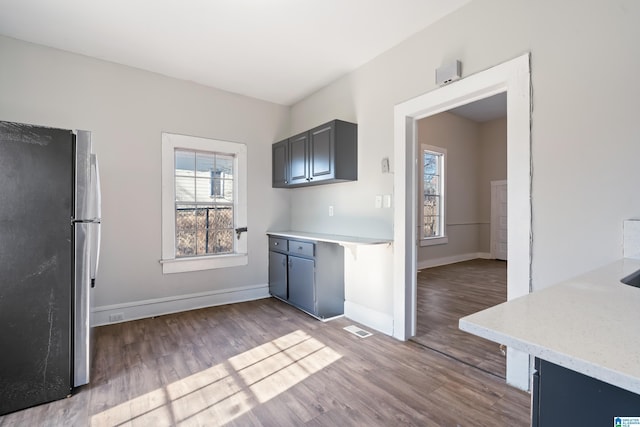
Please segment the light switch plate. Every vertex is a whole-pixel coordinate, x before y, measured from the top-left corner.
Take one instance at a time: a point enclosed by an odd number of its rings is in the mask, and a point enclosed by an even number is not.
[[[383,200],[383,204],[384,208],[391,208],[391,195],[384,195]]]

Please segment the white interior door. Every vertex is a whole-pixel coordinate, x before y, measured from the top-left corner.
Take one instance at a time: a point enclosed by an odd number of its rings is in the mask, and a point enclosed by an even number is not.
[[[507,243],[508,239],[507,194],[507,181],[491,181],[491,253],[493,258],[501,260],[507,260],[508,247]]]

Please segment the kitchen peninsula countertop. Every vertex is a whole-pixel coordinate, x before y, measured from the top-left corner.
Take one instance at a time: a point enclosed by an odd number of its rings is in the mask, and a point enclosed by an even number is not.
[[[268,231],[267,234],[273,236],[307,240],[323,242],[334,243],[341,245],[365,245],[388,244],[393,242],[389,239],[339,235],[294,231]]]
[[[462,318],[459,322],[460,329],[600,380],[640,395],[640,288],[620,283],[620,279],[640,269],[640,260],[626,258],[575,278]]]

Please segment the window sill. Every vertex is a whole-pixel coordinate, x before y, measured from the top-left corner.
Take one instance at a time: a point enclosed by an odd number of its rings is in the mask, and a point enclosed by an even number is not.
[[[207,270],[214,269],[248,265],[248,258],[247,254],[231,254],[229,255],[207,256],[172,259],[165,259],[160,261],[163,269],[163,274],[167,274],[187,272]]]
[[[448,243],[448,239],[447,235],[442,237],[437,237],[425,239],[420,240],[420,247],[431,246],[447,244]]]

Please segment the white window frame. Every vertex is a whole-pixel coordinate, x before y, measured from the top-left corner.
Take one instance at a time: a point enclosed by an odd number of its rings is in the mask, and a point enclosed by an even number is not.
[[[419,170],[419,186],[420,190],[419,195],[420,200],[418,204],[419,212],[418,218],[420,218],[419,233],[419,238],[420,246],[428,246],[446,244],[448,243],[448,237],[446,231],[446,201],[447,197],[446,190],[447,156],[447,149],[426,144],[420,144],[421,149],[419,159],[422,167]],[[424,209],[423,205],[424,189],[424,155],[425,151],[435,153],[442,156],[440,188],[441,207],[440,220],[440,225],[441,235],[432,237],[424,237]]]
[[[234,223],[235,227],[243,227],[247,225],[247,148],[245,144],[205,138],[182,135],[162,132],[162,258],[161,262],[164,274],[204,270],[248,265],[247,240],[247,233],[243,232],[235,243],[235,252],[231,254],[207,255],[179,258],[175,256],[176,249],[175,216],[175,149],[181,149],[230,154],[235,156],[234,167],[235,174],[234,197]]]

